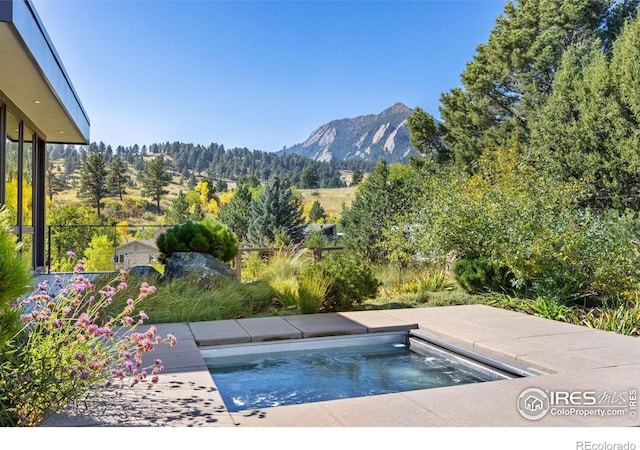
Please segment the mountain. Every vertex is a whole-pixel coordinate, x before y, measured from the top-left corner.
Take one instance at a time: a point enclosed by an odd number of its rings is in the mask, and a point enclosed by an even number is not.
[[[372,114],[332,121],[314,130],[305,142],[284,149],[277,153],[284,154],[294,153],[317,161],[362,160],[375,162],[383,156],[389,163],[407,161],[409,154],[416,153],[409,144],[409,134],[407,126],[407,117],[414,110],[401,103],[397,103],[379,114]]]

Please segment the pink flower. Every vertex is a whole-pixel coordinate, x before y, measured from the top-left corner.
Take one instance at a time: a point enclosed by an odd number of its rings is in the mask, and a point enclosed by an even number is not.
[[[124,325],[129,327],[132,326],[133,322],[133,318],[129,316],[124,316],[122,319],[123,326]]]
[[[128,286],[127,285],[125,282],[121,282],[121,284],[120,282],[117,289],[120,290],[126,290]]]
[[[144,320],[148,320],[149,318],[147,314],[143,311],[142,310],[139,312],[140,318]]]
[[[162,360],[160,359],[156,359],[155,361],[155,365],[159,366],[162,365]]]
[[[177,343],[177,340],[174,335],[169,333],[168,335],[167,333],[167,338],[170,342],[170,347],[174,347]]]
[[[128,359],[130,359],[132,355],[131,356],[131,352],[127,351],[126,349],[125,351],[123,351],[121,355],[125,358]]]
[[[84,362],[86,360],[86,356],[84,354],[80,353],[76,353],[74,357],[75,357],[76,360],[80,362]]]
[[[76,254],[72,251],[67,251],[66,254],[67,256],[72,258],[76,257]]]

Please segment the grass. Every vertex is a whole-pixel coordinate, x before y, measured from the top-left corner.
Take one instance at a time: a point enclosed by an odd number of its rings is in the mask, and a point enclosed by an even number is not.
[[[156,292],[144,300],[141,309],[149,316],[152,323],[163,323],[204,321],[243,318],[270,309],[275,293],[266,281],[259,281],[248,283],[243,283],[228,281],[221,282],[213,289],[204,290],[196,284],[178,280],[165,283],[161,283],[157,280],[146,280],[157,288]],[[136,297],[143,280],[131,277],[127,281],[128,288],[115,296],[113,304],[107,309],[107,314],[115,314],[123,309],[127,299]],[[95,284],[99,289],[110,282],[111,278],[107,276],[103,276],[96,280]]]
[[[342,215],[342,205],[349,207],[355,198],[357,187],[347,187],[343,188],[309,189],[304,189],[300,190],[302,197],[303,205],[314,200],[318,200],[327,215],[333,213],[336,217]]]

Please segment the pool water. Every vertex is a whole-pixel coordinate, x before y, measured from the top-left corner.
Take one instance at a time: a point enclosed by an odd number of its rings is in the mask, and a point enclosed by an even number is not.
[[[494,375],[464,364],[454,358],[449,358],[435,353],[431,355],[412,352],[404,343],[391,343],[344,346],[336,348],[282,351],[254,354],[204,358],[228,410],[232,412],[244,410],[375,395],[496,380]]]

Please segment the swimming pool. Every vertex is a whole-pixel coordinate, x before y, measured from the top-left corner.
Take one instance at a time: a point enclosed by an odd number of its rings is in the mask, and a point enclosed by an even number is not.
[[[523,375],[474,360],[423,340],[418,336],[410,336],[406,331],[326,338],[298,339],[290,341],[240,345],[203,349],[201,353],[228,410],[232,412],[254,409],[366,396],[508,379]]]

